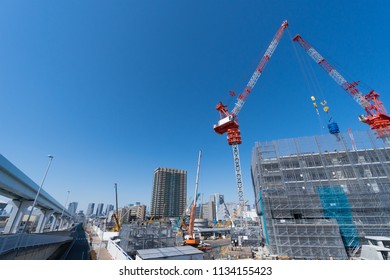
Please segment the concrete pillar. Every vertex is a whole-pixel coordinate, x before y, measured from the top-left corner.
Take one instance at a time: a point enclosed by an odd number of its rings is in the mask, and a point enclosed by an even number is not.
[[[6,225],[4,230],[4,234],[14,233],[18,233],[17,232],[22,221],[24,215],[26,214],[28,207],[32,206],[33,202],[32,201],[22,200],[13,200],[8,203],[12,206],[12,211],[11,211],[9,219]]]
[[[54,212],[54,210],[40,209],[40,210],[42,214],[39,219],[38,224],[36,228],[35,234],[36,233],[42,233],[44,229],[44,228],[48,221],[50,217]]]
[[[67,217],[67,227],[65,228],[69,228],[74,222],[74,218],[72,217]]]
[[[54,213],[56,214],[53,214],[54,219],[53,220],[52,225],[50,229],[50,231],[55,231],[56,229],[57,224],[58,226],[59,220],[61,215],[58,213]]]
[[[63,216],[60,217],[60,218],[58,230],[62,230],[62,228],[64,225],[64,221],[65,217]]]
[[[69,227],[69,217],[64,217],[63,226],[62,224],[62,229],[65,229]]]
[[[66,216],[62,216],[60,223],[59,230],[67,229],[70,226],[71,222],[71,217]]]

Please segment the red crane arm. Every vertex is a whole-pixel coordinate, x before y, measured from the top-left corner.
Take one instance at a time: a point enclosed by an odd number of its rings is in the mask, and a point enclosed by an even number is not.
[[[358,82],[349,83],[338,71],[331,66],[325,58],[320,54],[310,45],[299,35],[296,35],[292,40],[299,43],[305,51],[317,64],[321,66],[326,73],[349,94],[350,94],[359,105],[365,108],[369,105],[368,102],[361,92],[356,88]]]
[[[238,115],[250,93],[256,84],[264,69],[270,59],[278,44],[282,36],[284,31],[288,27],[288,22],[284,21],[278,30],[259,63],[255,71],[251,77],[244,90],[238,97],[237,103],[236,103],[234,108],[231,113],[236,116]]]
[[[237,101],[234,108],[230,113],[226,105],[222,104],[222,102],[218,103],[216,107],[220,114],[220,119],[216,125],[214,125],[214,129],[216,133],[221,134],[228,133],[228,141],[229,145],[237,144],[241,144],[241,139],[237,117],[244,104],[250,93],[256,84],[264,69],[270,59],[278,44],[282,36],[284,31],[288,26],[288,22],[284,21],[281,25],[267,49],[246,86],[243,92],[238,96]]]
[[[298,42],[305,51],[323,70],[353,98],[360,106],[364,108],[367,114],[366,116],[363,115],[359,116],[359,120],[369,125],[371,129],[375,130],[380,138],[390,136],[390,117],[387,113],[383,104],[379,99],[380,94],[372,90],[367,94],[363,95],[357,87],[358,82],[349,83],[335,68],[331,66],[327,60],[299,35],[296,35],[293,39],[293,41]]]

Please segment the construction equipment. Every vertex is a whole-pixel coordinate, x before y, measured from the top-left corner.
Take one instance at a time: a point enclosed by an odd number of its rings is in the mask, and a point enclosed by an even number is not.
[[[322,107],[324,112],[329,115],[328,125],[327,125],[329,133],[335,136],[338,142],[339,141],[341,140],[340,134],[340,130],[338,124],[334,121],[332,116],[330,116],[329,111],[329,107],[326,100],[323,100],[320,104]],[[316,98],[313,96],[311,96],[311,99],[313,103],[313,105],[316,111],[317,115],[320,120],[322,126],[322,122],[318,108],[317,101],[316,103]]]
[[[223,200],[224,210],[225,218],[226,218],[230,219],[231,217],[230,213],[225,202]]]
[[[185,208],[182,215],[179,219],[178,223],[180,227],[180,229],[184,230],[188,230],[190,211],[192,204],[193,206],[194,201],[193,199],[192,201],[190,196],[187,201],[187,205],[186,210]],[[199,192],[196,197],[196,201],[199,198],[200,194]]]
[[[241,212],[243,208],[240,204],[239,206],[234,212],[230,218],[224,225],[224,227],[230,227],[228,226],[235,227],[234,220],[238,215],[240,215]],[[244,205],[249,201],[247,200]]]
[[[113,231],[118,232],[119,232],[121,228],[119,220],[118,211],[119,213],[118,206],[118,202],[117,187],[117,183],[115,183],[114,186],[115,190],[116,202],[116,209],[114,214],[113,214],[115,221],[115,228],[114,226]]]
[[[217,134],[221,134],[227,133],[228,144],[232,146],[236,177],[236,181],[239,200],[239,204],[244,208],[244,193],[242,179],[241,168],[238,145],[242,143],[240,130],[237,117],[249,95],[257,82],[278,44],[284,32],[288,25],[288,21],[284,21],[277,32],[259,63],[255,71],[251,77],[244,90],[238,97],[235,106],[231,112],[228,111],[227,105],[222,104],[222,102],[218,103],[216,107],[220,114],[220,119],[216,125],[214,125],[214,130]]]
[[[154,215],[151,215],[147,223],[148,224],[152,224],[153,222]]]
[[[380,94],[372,90],[365,95],[357,88],[359,81],[350,83],[320,54],[298,34],[293,39],[293,41],[298,42],[305,51],[317,64],[321,66],[324,71],[339,85],[366,111],[366,115],[361,115],[358,117],[360,121],[369,125],[375,132],[378,138],[380,138],[384,141],[385,145],[390,146],[390,117],[387,113],[383,104],[379,99]]]
[[[198,163],[196,177],[195,191],[193,203],[191,207],[190,214],[190,216],[188,228],[188,236],[184,241],[185,245],[198,246],[200,243],[200,239],[195,236],[194,231],[194,223],[196,212],[196,203],[198,196],[198,187],[199,177],[200,167],[200,163],[202,152],[200,149],[198,159]]]

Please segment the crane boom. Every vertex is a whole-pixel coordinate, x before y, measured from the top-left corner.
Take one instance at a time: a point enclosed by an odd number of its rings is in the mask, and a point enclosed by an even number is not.
[[[360,115],[359,120],[364,123],[368,124],[376,133],[378,137],[383,139],[386,144],[390,145],[390,117],[387,113],[383,104],[379,99],[380,94],[372,90],[364,95],[357,87],[359,82],[349,82],[320,54],[298,34],[293,39],[293,41],[298,42],[308,55],[339,85],[366,111],[367,115]]]
[[[228,135],[228,141],[229,145],[237,144],[241,144],[241,140],[238,122],[237,117],[250,93],[256,84],[264,69],[270,59],[276,48],[282,36],[284,31],[288,26],[288,22],[284,21],[279,28],[259,63],[242,93],[238,96],[237,101],[233,110],[229,113],[227,106],[221,102],[217,104],[216,108],[220,113],[220,119],[216,125],[214,125],[214,129],[216,133],[221,134],[228,132],[228,130],[233,129],[236,133]]]
[[[350,83],[334,68],[330,65],[328,61],[323,58],[321,54],[320,54],[310,45],[299,35],[296,35],[292,40],[299,43],[310,57],[328,73],[331,78],[344,89],[347,93],[351,95],[352,97],[361,107],[366,108],[369,104],[369,103],[360,91],[356,87],[358,82]]]
[[[270,59],[278,44],[282,36],[284,31],[288,27],[288,22],[284,21],[278,30],[259,63],[255,71],[251,77],[244,90],[238,97],[237,103],[236,103],[234,108],[231,113],[232,114],[237,116],[244,104],[247,98],[252,90],[256,84],[264,69]]]
[[[193,239],[195,239],[194,234],[194,223],[196,211],[196,206],[198,195],[198,184],[199,180],[200,164],[202,153],[201,149],[199,152],[198,161],[197,171],[196,176],[195,193],[193,203],[191,207],[190,215],[190,219],[188,233]]]

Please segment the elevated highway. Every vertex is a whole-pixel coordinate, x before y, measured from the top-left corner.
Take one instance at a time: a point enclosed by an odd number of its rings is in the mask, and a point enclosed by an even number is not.
[[[6,234],[0,235],[0,260],[34,260],[75,259],[89,259],[89,253],[90,249],[82,224],[78,224],[62,231],[56,231],[37,234],[26,233],[12,234]]]
[[[0,154],[0,195],[11,199],[10,203],[13,208],[9,219],[4,229],[4,234],[8,234],[17,233],[20,229],[24,215],[28,214],[39,189],[39,185],[33,181],[13,164]],[[40,210],[39,219],[34,231],[36,233],[41,233],[45,227],[50,218],[53,216],[50,230],[53,230],[59,227],[66,227],[73,223],[72,213],[71,215],[64,206],[46,192],[42,188],[37,199],[35,207]]]

